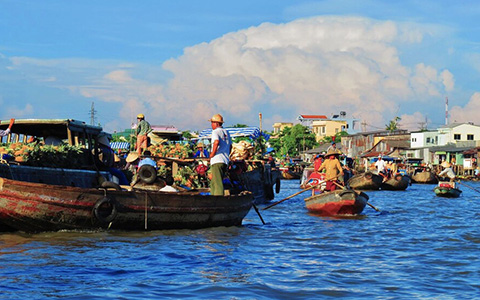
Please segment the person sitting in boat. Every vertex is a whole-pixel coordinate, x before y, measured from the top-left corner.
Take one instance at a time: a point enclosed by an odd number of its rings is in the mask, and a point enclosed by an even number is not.
[[[127,185],[129,184],[128,180],[123,172],[116,167],[116,165],[120,160],[113,150],[110,146],[110,142],[106,133],[101,133],[98,138],[98,158],[99,168],[108,171],[113,177],[113,182],[122,185]]]
[[[353,159],[346,156],[347,155],[342,155],[342,162],[344,173],[344,180],[345,184],[352,176],[353,178]]]
[[[5,130],[0,130],[0,137],[5,136],[7,136],[11,131],[12,126],[13,126],[15,119],[11,118],[13,119],[10,119],[10,123],[8,128]]]
[[[314,161],[314,171],[317,172],[318,172],[319,168],[322,164],[324,160],[324,157],[325,153],[323,152],[321,153],[316,155]]]
[[[139,164],[138,165],[138,169],[139,169],[144,165],[150,165],[156,168],[157,170],[157,165],[156,161],[151,158],[150,159],[151,153],[149,150],[145,150],[143,153],[144,158],[140,160]]]
[[[204,144],[201,142],[200,141],[197,145],[197,152],[192,156],[195,158],[209,158],[209,153],[207,149],[205,149]]]
[[[451,164],[446,161],[445,161],[440,165],[444,168],[443,171],[438,174],[439,177],[446,177],[450,178],[450,182],[452,182],[454,181],[456,176],[455,173],[451,167]]]
[[[178,190],[177,189],[173,187],[174,181],[173,177],[169,175],[167,177],[166,175],[165,181],[166,185],[162,188],[161,187],[160,191],[165,192],[178,192]]]
[[[326,159],[319,168],[319,172],[324,169],[327,171],[325,173],[327,181],[326,182],[326,186],[325,191],[334,191],[337,187],[338,181],[338,177],[343,176],[343,169],[341,165],[339,159],[338,161],[339,151],[331,150],[325,155]]]

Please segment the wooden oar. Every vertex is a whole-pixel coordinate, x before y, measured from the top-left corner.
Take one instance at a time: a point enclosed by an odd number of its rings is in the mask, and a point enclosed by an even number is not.
[[[325,180],[324,180],[315,185],[312,186],[289,196],[283,199],[273,203],[270,205],[262,209],[264,210],[268,209],[278,204],[294,197],[306,191],[311,190],[318,187],[319,186],[323,183],[329,180],[331,180],[337,178],[338,176],[335,177],[331,179]]]
[[[480,193],[480,190],[474,188],[459,181],[456,182],[467,187],[475,191]]]
[[[266,224],[263,219],[257,207],[254,203],[252,203],[255,210],[261,220],[264,226]]]
[[[371,204],[368,201],[365,203],[375,210],[379,212],[380,212],[380,210]],[[334,181],[334,185],[335,184],[339,187],[343,188],[346,187]],[[360,192],[353,189],[351,189],[355,191],[356,192]]]

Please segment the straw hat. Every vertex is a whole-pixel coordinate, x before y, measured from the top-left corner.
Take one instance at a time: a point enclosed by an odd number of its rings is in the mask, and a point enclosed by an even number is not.
[[[224,123],[222,115],[218,114],[214,114],[216,115],[212,116],[212,118],[207,121],[220,123],[222,124]]]
[[[137,119],[144,119],[144,114],[141,114],[141,113],[137,115]]]
[[[126,162],[130,163],[133,162],[139,158],[139,157],[138,153],[134,152],[130,152],[127,156],[126,158]]]
[[[197,145],[197,148],[201,148],[199,147],[204,148],[204,144],[201,142],[200,141]]]
[[[447,168],[451,167],[451,164],[449,162],[445,161],[441,164],[442,167]]]
[[[325,157],[329,157],[329,156],[333,155],[338,157],[340,154],[338,151],[331,149],[325,154]]]

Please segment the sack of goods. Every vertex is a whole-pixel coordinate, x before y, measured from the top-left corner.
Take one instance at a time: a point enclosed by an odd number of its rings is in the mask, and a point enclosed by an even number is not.
[[[243,160],[250,159],[254,154],[254,146],[252,145],[247,141],[240,141],[240,142],[232,144],[232,150],[230,156],[231,160],[240,160],[245,159]]]

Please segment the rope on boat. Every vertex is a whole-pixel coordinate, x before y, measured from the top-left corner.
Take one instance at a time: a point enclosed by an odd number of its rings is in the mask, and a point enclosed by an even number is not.
[[[148,212],[147,208],[148,200],[148,195],[149,194],[145,193],[145,219],[144,217],[145,221],[145,230],[149,229],[148,228]]]

